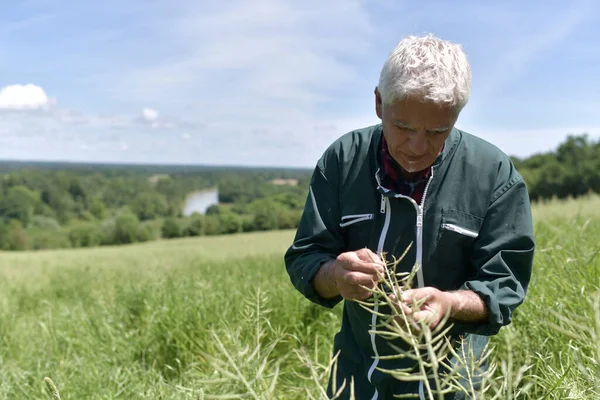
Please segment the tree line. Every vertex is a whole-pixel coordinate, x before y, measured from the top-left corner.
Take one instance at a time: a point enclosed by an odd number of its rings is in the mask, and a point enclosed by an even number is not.
[[[513,161],[516,167],[522,175],[527,185],[531,199],[535,201],[553,198],[577,197],[591,192],[600,193],[600,140],[592,140],[589,135],[570,135],[553,151],[536,154],[524,159],[513,157]]]
[[[179,167],[76,165],[33,164],[1,163],[0,170],[3,174],[0,184],[0,250],[14,250],[89,247],[94,246],[124,244],[158,239],[294,228],[298,223],[310,174],[307,170],[278,170],[266,169]],[[198,213],[188,217],[181,215],[187,197],[191,192],[218,187],[220,204],[209,208],[205,215]],[[297,185],[275,185],[273,179],[290,179]]]

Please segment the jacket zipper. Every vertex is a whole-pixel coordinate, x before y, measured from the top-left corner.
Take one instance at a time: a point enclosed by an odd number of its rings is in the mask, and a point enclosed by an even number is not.
[[[424,208],[427,193],[434,176],[434,168],[432,165],[432,173],[425,187],[421,203],[419,206],[415,200],[407,196],[401,195],[396,195],[395,198],[407,198],[413,205],[417,212],[417,250],[416,261],[419,266],[417,273],[417,282],[419,288],[424,286],[424,281],[422,269],[422,238],[423,230]],[[367,378],[371,384],[372,377],[373,373],[379,362],[379,354],[376,346],[375,333],[377,320],[378,304],[375,303],[371,324],[371,342],[374,353],[374,360],[368,372]],[[382,195],[382,199],[380,211],[386,214],[385,221],[378,245],[378,255],[382,252],[389,227],[391,216],[391,209],[388,197]],[[375,388],[375,392],[371,400],[378,400],[378,390]],[[423,382],[420,382],[419,388],[420,394],[423,393]],[[378,175],[379,169],[376,174],[376,179],[380,187],[381,185]]]
[[[432,166],[431,175],[425,187],[421,203],[417,210],[418,214],[417,219],[417,253],[416,260],[419,266],[417,273],[417,279],[418,287],[420,288],[424,287],[424,281],[422,268],[423,248],[422,240],[423,232],[424,208],[427,194],[431,183],[433,181],[435,168]],[[417,203],[413,201],[415,205]]]
[[[374,360],[370,368],[369,368],[367,377],[370,383],[371,383],[372,376],[379,362],[379,355],[376,343],[376,333],[375,333],[377,322],[378,303],[376,302],[374,306],[374,312],[371,318],[371,331],[370,335],[372,347],[374,354]],[[382,253],[391,219],[391,209],[388,198],[382,195],[382,202],[381,209],[382,213],[385,212],[385,220],[378,244],[377,255]],[[371,400],[378,400],[378,390],[375,388],[375,392]]]
[[[422,242],[423,230],[424,210],[425,202],[428,190],[434,176],[434,168],[432,165],[431,176],[425,187],[421,203],[421,205],[417,205],[415,201],[411,199],[413,203],[417,208],[417,251],[416,260],[419,266],[417,272],[417,284],[419,288],[424,287],[424,280],[422,268],[423,246]],[[421,400],[425,400],[424,391],[424,385],[423,381],[419,381],[419,397]]]
[[[419,206],[415,200],[408,196],[402,195],[395,195],[396,198],[404,198],[410,201],[413,205],[417,213],[416,222],[416,239],[417,243],[416,250],[416,263],[419,267],[417,271],[417,287],[424,287],[424,281],[422,268],[423,248],[423,231],[424,209],[425,202],[428,191],[429,188],[434,176],[434,169],[432,166],[432,173],[425,187],[421,203]]]

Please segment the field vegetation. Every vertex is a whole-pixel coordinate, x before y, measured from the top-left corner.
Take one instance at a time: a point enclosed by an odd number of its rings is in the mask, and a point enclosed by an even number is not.
[[[54,381],[62,399],[198,399],[221,398],[281,399],[322,399],[330,367],[332,340],[340,325],[341,307],[329,310],[313,305],[294,290],[286,275],[282,255],[294,236],[291,230],[155,241],[139,244],[85,249],[0,252],[0,399],[51,399],[44,378]],[[486,398],[515,399],[600,399],[600,196],[591,196],[567,201],[555,200],[533,206],[537,247],[533,277],[526,303],[518,310],[514,323],[493,338],[490,359],[497,367]]]

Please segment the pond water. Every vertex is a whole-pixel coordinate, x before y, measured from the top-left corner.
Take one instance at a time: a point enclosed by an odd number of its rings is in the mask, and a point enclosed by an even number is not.
[[[209,207],[213,205],[219,204],[218,192],[217,188],[212,188],[214,189],[210,189],[191,193],[186,200],[183,211],[183,216],[189,216],[196,212],[204,214]]]

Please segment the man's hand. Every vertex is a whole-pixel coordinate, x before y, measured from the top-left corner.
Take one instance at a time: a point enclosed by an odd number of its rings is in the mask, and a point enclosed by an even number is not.
[[[363,300],[370,297],[371,293],[368,289],[372,289],[376,288],[380,277],[384,272],[384,264],[380,257],[367,248],[361,250],[342,253],[337,258],[323,265],[315,277],[314,282],[315,289],[319,294],[325,298],[331,298],[339,295],[348,300]]]
[[[447,315],[454,319],[465,322],[482,322],[486,320],[488,315],[487,307],[484,302],[476,293],[467,290],[448,292],[444,292],[432,287],[423,287],[425,288],[412,289],[402,292],[400,304],[404,309],[405,313],[412,317],[417,322],[422,321],[434,329]]]
[[[423,322],[433,329],[448,315],[452,313],[455,297],[449,292],[444,292],[432,287],[424,287],[426,288],[412,289],[402,292],[400,300],[400,304],[404,309],[405,313],[416,322]]]

